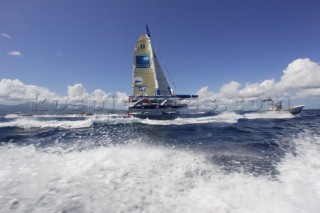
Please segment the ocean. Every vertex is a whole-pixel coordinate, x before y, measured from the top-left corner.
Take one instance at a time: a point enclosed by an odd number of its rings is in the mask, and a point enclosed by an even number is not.
[[[237,114],[233,112],[216,113],[201,113],[181,116],[175,120],[153,120],[133,118],[126,118],[122,115],[112,114],[87,116],[69,115],[37,115],[24,117],[11,114],[0,117],[0,212],[143,212],[229,212],[233,213],[254,212],[272,213],[279,212],[297,213],[304,212],[320,212],[320,110],[305,110],[296,117],[286,112],[257,112]]]

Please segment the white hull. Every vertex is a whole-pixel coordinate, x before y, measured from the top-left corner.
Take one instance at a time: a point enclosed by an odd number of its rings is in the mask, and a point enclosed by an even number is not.
[[[287,109],[284,109],[284,111],[289,111],[291,114],[295,114],[294,115],[299,113],[303,110],[304,106],[305,105],[300,105],[298,106],[294,106]]]

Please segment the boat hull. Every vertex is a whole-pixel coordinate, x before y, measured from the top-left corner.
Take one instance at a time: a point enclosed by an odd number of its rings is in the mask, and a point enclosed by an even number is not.
[[[284,111],[288,111],[292,114],[294,115],[298,114],[303,110],[304,106],[305,105],[300,105],[298,106],[294,106],[284,110]]]
[[[128,114],[130,115],[137,118],[143,119],[160,120],[173,120],[179,117],[180,113],[181,112],[163,112],[159,113],[151,112],[152,113],[146,112],[134,112],[136,113],[132,113]]]
[[[166,120],[170,120],[175,119],[179,116],[181,111],[185,111],[187,109],[187,105],[186,104],[182,104],[177,106],[163,107],[129,107],[129,113],[128,111],[129,116],[131,116],[143,119],[147,119]]]

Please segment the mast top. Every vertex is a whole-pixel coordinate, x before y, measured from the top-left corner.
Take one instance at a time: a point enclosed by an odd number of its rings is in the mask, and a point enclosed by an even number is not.
[[[146,26],[147,34],[150,39],[151,37],[150,31],[147,24]]]

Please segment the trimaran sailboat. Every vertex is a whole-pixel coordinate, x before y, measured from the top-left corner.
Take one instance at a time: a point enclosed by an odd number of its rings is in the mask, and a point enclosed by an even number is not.
[[[175,95],[163,71],[151,44],[151,36],[147,25],[146,27],[148,33],[141,35],[136,44],[134,52],[133,71],[133,82],[132,86],[133,90],[133,95],[129,97],[130,104],[128,108],[129,109],[128,113],[136,117],[155,119],[174,119],[179,115],[181,111],[185,110],[189,106],[180,102],[182,99],[197,98],[197,95]]]

